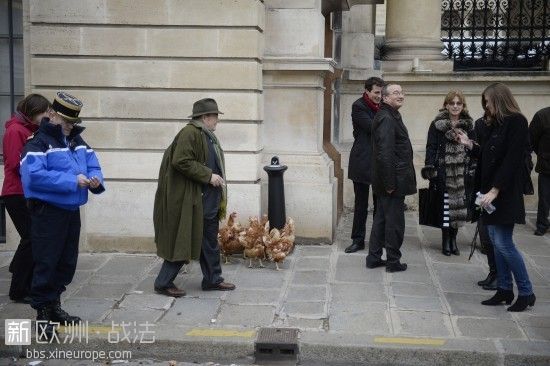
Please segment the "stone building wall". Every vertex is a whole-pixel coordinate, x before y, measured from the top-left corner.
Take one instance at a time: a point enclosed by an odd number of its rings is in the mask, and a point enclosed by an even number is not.
[[[83,136],[96,151],[104,170],[107,191],[99,197],[92,197],[83,210],[83,247],[92,250],[154,250],[152,212],[159,165],[164,151],[178,131],[187,123],[194,101],[206,97],[214,97],[224,113],[217,132],[226,152],[229,208],[246,217],[260,214],[260,153],[262,149],[260,126],[263,119],[263,81],[261,59],[263,54],[265,13],[264,3],[259,0],[194,0],[116,1],[28,0],[26,4],[26,23],[24,40],[27,47],[26,90],[41,93],[51,98],[57,90],[64,90],[82,99],[84,104],[81,116],[87,128]]]
[[[289,166],[285,176],[285,190],[287,214],[295,219],[298,237],[327,242],[332,241],[336,224],[336,198],[337,181],[334,175],[334,163],[324,151],[323,142],[324,78],[333,72],[334,62],[330,59],[325,58],[325,17],[322,13],[322,2],[318,0],[266,0],[266,40],[263,64],[265,116],[263,125],[264,137],[264,163],[268,163],[271,156],[278,155],[282,164]],[[263,208],[267,209],[266,188],[264,179]]]
[[[424,0],[411,8],[410,0],[391,0],[381,7],[382,0],[185,0],[24,0],[25,92],[39,92],[51,98],[57,90],[64,90],[82,99],[86,141],[96,150],[104,170],[107,192],[94,198],[82,209],[83,223],[81,242],[83,250],[154,251],[152,213],[158,170],[163,152],[176,134],[187,122],[194,101],[206,97],[215,98],[224,114],[216,132],[226,152],[229,210],[239,212],[241,220],[267,212],[267,175],[262,169],[275,154],[288,169],[285,175],[286,213],[296,219],[297,233],[301,241],[331,242],[337,225],[338,189],[343,189],[343,206],[353,207],[353,188],[347,177],[347,166],[352,142],[351,105],[362,93],[364,80],[370,76],[380,76],[403,85],[406,97],[402,113],[413,142],[417,174],[423,164],[427,128],[449,89],[464,90],[473,118],[480,116],[479,96],[484,87],[495,80],[510,84],[528,120],[550,100],[550,73],[494,74],[452,72],[452,64],[440,56],[438,29],[440,0]],[[337,64],[333,58],[330,23],[330,11],[342,10],[341,56]],[[381,34],[391,40],[390,59],[374,63],[375,37]],[[16,230],[8,223],[8,250],[18,243]],[[419,70],[411,70],[413,57],[419,57]],[[536,196],[527,197],[528,208],[533,208]],[[338,179],[335,166],[343,168],[343,179]],[[348,13],[341,7],[344,3],[355,4]],[[410,196],[407,201],[413,205],[416,196]],[[332,90],[338,77],[338,90]],[[418,177],[419,187],[426,184]],[[332,133],[327,134],[327,121]],[[399,11],[406,4],[407,12]]]

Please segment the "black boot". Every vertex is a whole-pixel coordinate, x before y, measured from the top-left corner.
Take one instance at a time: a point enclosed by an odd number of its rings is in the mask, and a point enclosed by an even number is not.
[[[381,259],[373,259],[373,256],[369,254],[366,258],[366,267],[370,269],[371,269],[379,267],[384,266],[386,265],[386,261],[380,258]]]
[[[69,324],[74,323],[72,324],[77,324],[81,322],[81,318],[77,316],[74,316],[70,315],[65,311],[61,308],[61,305],[59,300],[58,300],[52,304],[51,309],[51,320],[55,322],[59,322],[61,324]]]
[[[405,271],[407,268],[407,264],[405,263],[396,262],[394,263],[386,263],[386,272],[392,273],[394,272],[398,272]]]
[[[483,280],[477,282],[478,285],[481,286],[487,285],[496,280],[496,272],[494,271],[490,271],[486,278]]]
[[[507,309],[507,311],[514,312],[520,312],[524,311],[527,307],[528,306],[534,306],[536,298],[537,297],[533,294],[525,296],[523,296],[519,295],[515,303]]]
[[[52,311],[51,306],[44,306],[37,309],[36,325],[37,329],[36,332],[38,339],[43,342],[47,342],[51,340],[55,333],[56,332],[55,327],[51,322],[53,322],[51,314]]]
[[[450,246],[450,250],[453,255],[460,255],[460,252],[457,246],[456,239],[458,231],[458,229],[456,228],[449,228]]]
[[[514,295],[513,290],[505,290],[498,288],[496,294],[491,298],[487,300],[482,301],[481,304],[491,306],[503,304],[501,303],[504,302],[508,305],[510,305],[514,299]]]
[[[365,249],[365,245],[364,241],[362,242],[354,241],[351,245],[346,248],[345,249],[345,253],[352,253],[356,252],[360,250],[364,250]]]
[[[486,290],[494,291],[497,290],[497,280],[496,275],[492,282],[489,282],[489,283],[482,286],[483,289]]]
[[[449,228],[442,228],[442,254],[446,256],[450,256],[451,254],[451,246]]]

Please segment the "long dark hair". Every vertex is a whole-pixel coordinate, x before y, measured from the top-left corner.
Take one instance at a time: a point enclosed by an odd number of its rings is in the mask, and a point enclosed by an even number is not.
[[[482,103],[487,100],[491,102],[494,111],[491,111],[487,108],[485,108],[489,123],[501,123],[504,117],[517,113],[521,114],[521,111],[517,102],[513,96],[509,87],[502,83],[493,83],[484,90],[482,94]]]
[[[32,121],[38,114],[46,112],[51,106],[50,102],[43,96],[39,94],[29,94],[23,99],[19,102],[16,109],[19,112]]]

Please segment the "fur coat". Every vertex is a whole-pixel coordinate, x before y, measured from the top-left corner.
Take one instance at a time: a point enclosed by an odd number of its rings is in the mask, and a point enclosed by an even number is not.
[[[445,191],[448,195],[449,207],[449,216],[450,226],[456,228],[462,225],[462,223],[468,219],[468,209],[469,193],[466,186],[465,178],[469,176],[470,172],[470,159],[465,147],[455,141],[456,132],[455,129],[460,129],[467,133],[470,138],[474,138],[473,120],[466,111],[462,112],[456,125],[453,127],[448,110],[441,110],[430,126],[427,140],[425,164],[435,166],[437,173],[434,184],[435,182],[442,201]]]

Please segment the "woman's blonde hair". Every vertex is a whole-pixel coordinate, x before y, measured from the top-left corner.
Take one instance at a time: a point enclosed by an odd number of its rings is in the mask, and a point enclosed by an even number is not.
[[[446,109],[446,105],[452,103],[454,98],[458,97],[460,101],[463,105],[463,110],[460,114],[464,113],[468,114],[469,112],[468,111],[466,102],[465,97],[462,91],[458,90],[452,90],[448,92],[448,93],[445,97],[442,110]]]
[[[495,123],[500,123],[504,117],[508,116],[515,113],[522,113],[517,102],[513,96],[510,88],[501,82],[490,84],[482,93],[483,96],[482,101],[487,100],[491,102],[494,111],[491,111],[485,107],[489,123],[497,122]]]

